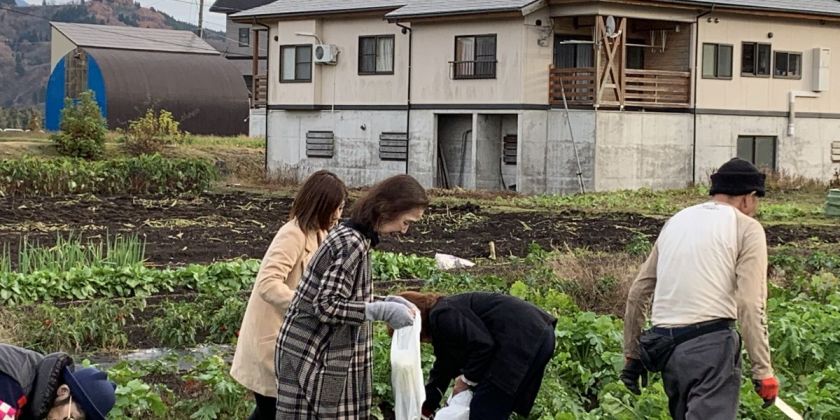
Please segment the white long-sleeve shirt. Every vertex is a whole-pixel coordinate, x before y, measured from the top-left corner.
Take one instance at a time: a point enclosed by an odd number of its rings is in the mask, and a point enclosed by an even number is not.
[[[638,340],[645,318],[645,308],[653,294],[651,322],[657,327],[678,327],[721,318],[737,319],[752,365],[753,378],[760,379],[772,376],[765,308],[767,293],[766,277],[767,269],[767,252],[765,231],[758,222],[729,205],[715,202],[708,202],[681,210],[666,223],[649,258],[642,267],[629,292],[625,318],[625,355],[638,359]]]

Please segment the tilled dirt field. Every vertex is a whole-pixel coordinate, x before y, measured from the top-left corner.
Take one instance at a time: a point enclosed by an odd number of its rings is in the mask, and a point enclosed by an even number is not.
[[[146,238],[146,255],[150,263],[164,265],[208,262],[239,257],[261,258],[274,234],[288,215],[292,199],[244,193],[210,194],[192,198],[129,197],[76,197],[12,199],[0,199],[0,247],[8,245],[15,261],[19,239],[24,235],[45,245],[52,244],[57,234],[80,233],[87,237],[132,233]],[[620,213],[598,214],[568,211],[554,213],[540,212],[519,212],[499,213],[467,204],[455,207],[432,207],[422,221],[412,228],[409,234],[384,239],[379,249],[432,256],[436,251],[471,258],[488,256],[490,240],[494,242],[497,256],[526,255],[530,243],[534,242],[545,248],[585,248],[607,251],[624,249],[637,233],[656,236],[665,219]],[[813,238],[828,242],[840,242],[840,230],[835,227],[780,225],[766,228],[770,245]]]

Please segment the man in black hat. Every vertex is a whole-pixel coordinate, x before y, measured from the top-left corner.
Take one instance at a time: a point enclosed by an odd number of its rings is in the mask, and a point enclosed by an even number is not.
[[[107,379],[107,374],[94,368],[86,368],[75,370],[72,359],[65,353],[56,353],[45,356],[33,351],[10,345],[0,344],[0,420],[105,420],[115,403],[115,384]]]
[[[672,417],[676,419],[736,419],[741,377],[741,338],[734,328],[736,319],[751,361],[752,374],[758,394],[769,404],[777,397],[779,385],[772,370],[765,308],[767,292],[767,250],[765,232],[755,217],[759,198],[765,195],[765,176],[749,162],[736,158],[724,164],[711,177],[710,201],[681,210],[665,224],[651,253],[631,287],[628,296],[625,316],[624,347],[626,363],[620,378],[633,393],[640,394],[639,384],[646,385],[648,371],[661,371]],[[642,333],[646,307],[653,296],[651,314],[652,328]]]

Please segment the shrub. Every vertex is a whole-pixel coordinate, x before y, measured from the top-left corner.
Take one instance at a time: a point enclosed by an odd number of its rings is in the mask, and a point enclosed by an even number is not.
[[[145,115],[129,123],[129,126],[121,140],[124,148],[129,154],[137,156],[147,154],[153,154],[161,152],[169,144],[183,136],[178,123],[170,112],[165,110],[157,111],[153,109],[148,109]]]
[[[166,194],[199,193],[209,188],[211,184],[218,176],[217,171],[212,163],[199,159],[167,159],[156,155],[131,158],[91,162],[64,158],[48,160],[29,158],[0,161],[0,196],[28,196],[74,194]]]
[[[66,97],[64,108],[61,113],[60,133],[52,136],[52,140],[56,143],[59,153],[66,156],[90,159],[100,158],[104,152],[105,135],[107,130],[107,125],[95,100],[91,90],[82,93],[77,101]]]

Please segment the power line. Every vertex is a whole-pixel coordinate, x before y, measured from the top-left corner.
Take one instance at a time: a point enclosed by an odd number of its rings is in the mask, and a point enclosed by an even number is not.
[[[100,25],[90,25],[85,27],[92,30],[115,35],[163,44],[173,45],[180,47],[187,47],[201,51],[213,52],[221,55],[222,52],[213,48],[210,49],[181,44],[173,42],[158,40],[130,34],[126,34],[121,32],[111,31],[103,28],[95,27]],[[45,17],[10,8],[0,5],[0,10],[4,10],[22,15],[40,19],[50,22],[50,19]],[[251,58],[252,55],[232,53],[225,53],[225,56],[247,57]]]

